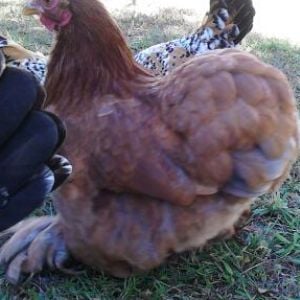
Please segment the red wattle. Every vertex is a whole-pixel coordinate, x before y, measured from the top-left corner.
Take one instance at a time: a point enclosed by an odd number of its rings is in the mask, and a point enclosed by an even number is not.
[[[41,15],[40,18],[41,23],[49,30],[52,31],[54,30],[57,24],[56,22],[49,19],[43,15]]]
[[[44,15],[41,15],[40,18],[41,23],[45,26],[48,30],[53,31],[59,27],[63,27],[67,25],[70,22],[72,15],[70,12],[65,10],[61,12],[59,20],[53,20]]]

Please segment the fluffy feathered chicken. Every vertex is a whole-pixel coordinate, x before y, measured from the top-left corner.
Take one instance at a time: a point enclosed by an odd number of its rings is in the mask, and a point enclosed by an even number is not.
[[[210,10],[206,15],[200,27],[192,34],[167,42],[155,45],[140,52],[134,56],[137,62],[152,72],[156,75],[166,75],[173,69],[194,56],[214,49],[218,49],[235,47],[251,30],[253,26],[253,20],[255,15],[255,11],[251,0],[210,0]],[[29,71],[34,74],[41,83],[44,84],[47,70],[47,64],[48,58],[38,52],[33,52],[12,41],[8,40],[4,37],[0,36],[0,48],[5,53],[7,65],[21,68]]]
[[[171,254],[200,247],[219,234],[230,229],[255,198],[274,189],[284,180],[299,151],[299,138],[298,117],[292,92],[286,78],[281,72],[251,55],[234,49],[219,50],[195,58],[182,65],[165,77],[154,77],[135,62],[119,28],[101,3],[96,0],[32,0],[24,11],[28,14],[38,14],[42,23],[57,33],[57,40],[51,53],[46,84],[48,107],[56,111],[66,124],[69,133],[62,150],[75,166],[71,180],[62,186],[55,202],[58,215],[27,220],[4,234],[14,234],[1,249],[0,258],[1,264],[6,266],[6,276],[12,282],[17,282],[22,272],[31,273],[40,271],[46,263],[52,267],[61,268],[69,253],[80,262],[118,277],[125,277],[157,267]]]
[[[210,10],[206,15],[201,25],[196,31],[191,34],[178,39],[156,45],[142,51],[135,56],[136,61],[145,67],[149,69],[156,75],[166,75],[175,68],[188,60],[193,56],[203,54],[209,51],[216,49],[232,48],[238,45],[251,30],[253,26],[253,22],[255,14],[255,10],[251,0],[210,0]]]
[[[19,68],[28,71],[34,75],[38,80],[42,84],[44,84],[46,75],[47,64],[48,58],[39,52],[34,52],[27,49],[11,40],[10,40],[5,37],[0,35],[0,51],[2,51],[5,57],[6,65]]]

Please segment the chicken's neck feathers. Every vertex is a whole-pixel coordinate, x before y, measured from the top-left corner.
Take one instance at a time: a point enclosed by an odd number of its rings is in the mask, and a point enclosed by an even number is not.
[[[48,73],[46,81],[46,88],[48,93],[47,104],[55,104],[63,109],[72,105],[89,104],[82,102],[107,94],[115,94],[121,98],[126,98],[138,86],[145,81],[151,80],[152,76],[140,66],[136,63],[121,31],[102,4],[96,1],[86,2],[84,9],[73,6],[73,18],[69,25],[63,28],[58,32],[56,42],[51,54],[48,69]]]

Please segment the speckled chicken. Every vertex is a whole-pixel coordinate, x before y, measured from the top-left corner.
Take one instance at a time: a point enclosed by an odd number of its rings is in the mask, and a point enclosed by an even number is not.
[[[46,76],[47,62],[48,60],[46,56],[39,52],[34,52],[27,49],[13,41],[8,39],[5,37],[0,35],[0,51],[4,54],[5,58],[5,62],[7,66],[11,66],[23,69],[33,74],[43,86]]]
[[[210,10],[206,15],[200,27],[193,33],[174,40],[163,43],[147,48],[134,55],[135,60],[141,65],[150,70],[156,75],[166,75],[172,70],[194,56],[205,53],[210,50],[235,47],[251,30],[253,26],[253,20],[255,15],[255,11],[251,0],[210,0]],[[0,36],[0,47],[6,56],[6,64],[12,66],[27,70],[35,75],[40,82],[44,84],[46,76],[48,58],[39,52],[33,52],[12,41]]]
[[[175,68],[188,60],[192,57],[203,54],[209,51],[217,49],[232,48],[236,47],[252,29],[255,15],[255,10],[253,6],[252,0],[210,0],[210,10],[205,16],[200,27],[196,31],[191,34],[168,42],[155,45],[146,49],[135,55],[136,61],[145,67],[149,69],[156,75],[166,75]]]
[[[14,283],[18,282],[21,273],[36,273],[46,264],[61,269],[69,254],[80,262],[118,277],[126,277],[138,272],[144,272],[160,265],[170,254],[201,247],[224,231],[231,230],[234,224],[255,198],[276,188],[286,177],[299,152],[299,137],[298,116],[293,95],[286,78],[281,72],[251,55],[235,49],[218,50],[189,60],[165,77],[155,77],[135,62],[119,28],[101,3],[96,0],[31,0],[24,13],[39,15],[42,23],[49,29],[56,31],[57,39],[51,54],[46,82],[48,108],[57,113],[65,122],[69,133],[62,151],[74,164],[74,171],[69,181],[62,186],[55,201],[58,216],[29,219],[2,235],[13,235],[0,249],[0,263],[6,267],[7,278]],[[82,45],[74,51],[74,45]]]

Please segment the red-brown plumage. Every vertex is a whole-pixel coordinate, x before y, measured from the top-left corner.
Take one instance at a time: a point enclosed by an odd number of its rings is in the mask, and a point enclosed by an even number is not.
[[[285,178],[299,151],[299,139],[298,118],[294,99],[285,76],[279,71],[249,54],[236,50],[217,51],[193,59],[178,68],[165,78],[154,78],[136,65],[120,31],[101,4],[95,0],[70,0],[69,8],[73,15],[71,23],[59,31],[49,67],[46,86],[49,104],[66,123],[68,130],[68,136],[63,149],[74,165],[74,173],[71,180],[62,187],[56,203],[59,216],[53,222],[62,234],[58,240],[79,260],[94,267],[103,269],[116,276],[125,277],[137,271],[145,271],[158,265],[171,253],[202,246],[220,233],[230,229],[249,206],[251,200],[271,190]],[[33,251],[24,261],[31,266],[21,270],[30,272],[39,268],[33,263],[46,251],[40,238]],[[0,256],[2,262],[9,261],[9,250],[14,244],[14,236]],[[76,42],[83,47],[72,47]]]
[[[130,49],[127,46],[124,37],[119,29],[117,24],[109,17],[107,12],[103,5],[96,1],[87,1],[83,3],[75,0],[70,4],[72,5],[73,17],[69,25],[59,32],[55,47],[52,52],[48,67],[48,73],[52,75],[46,78],[46,88],[48,91],[48,103],[51,104],[61,102],[61,98],[66,100],[62,101],[68,106],[74,104],[77,108],[82,105],[87,106],[95,95],[102,95],[113,92],[119,94],[120,97],[124,97],[128,93],[132,93],[131,86],[127,81],[134,80],[139,80],[135,77],[139,74],[146,76],[147,72],[142,67],[135,63]]]

